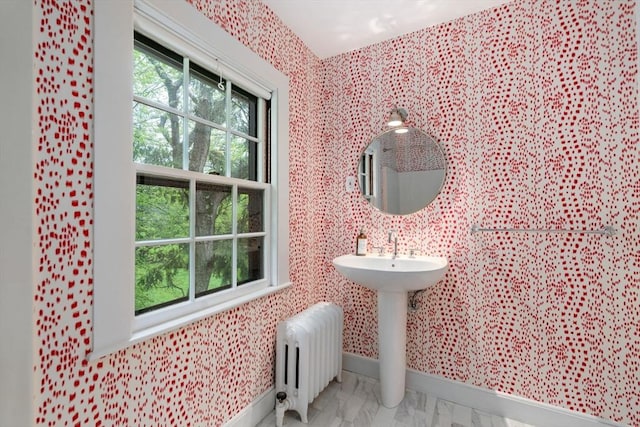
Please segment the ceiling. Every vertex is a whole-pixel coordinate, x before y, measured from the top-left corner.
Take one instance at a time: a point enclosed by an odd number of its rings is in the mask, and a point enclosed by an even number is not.
[[[512,0],[263,0],[287,26],[292,29],[313,52],[322,59],[356,49],[404,34],[452,20],[473,13],[507,3]]]

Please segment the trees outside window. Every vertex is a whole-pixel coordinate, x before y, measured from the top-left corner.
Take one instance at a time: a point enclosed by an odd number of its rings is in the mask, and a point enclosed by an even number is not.
[[[268,200],[265,194],[267,183],[261,166],[266,158],[263,127],[268,113],[268,103],[208,70],[136,32],[133,62],[133,161],[136,166],[135,311],[136,315],[265,279],[265,240],[267,236],[264,214]]]

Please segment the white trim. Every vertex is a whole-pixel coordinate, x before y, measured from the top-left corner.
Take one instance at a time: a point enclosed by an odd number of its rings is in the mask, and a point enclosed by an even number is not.
[[[204,317],[230,308],[242,303],[271,293],[286,287],[289,281],[289,216],[288,195],[289,161],[288,156],[289,80],[286,76],[211,21],[186,2],[170,0],[95,0],[94,9],[95,70],[94,103],[94,273],[93,334],[91,360],[153,336],[172,330]],[[219,59],[248,79],[253,79],[271,94],[271,108],[277,121],[272,119],[271,189],[264,195],[270,198],[272,213],[265,216],[266,231],[276,239],[270,242],[271,266],[265,266],[269,286],[233,301],[223,302],[197,313],[182,316],[163,325],[136,332],[132,330],[134,318],[134,261],[135,171],[131,150],[132,123],[130,108],[132,100],[132,63],[134,16],[137,24],[149,26],[154,22],[161,26],[160,32],[170,38],[177,39],[176,31],[183,29],[198,42],[196,50],[210,49],[213,41]]]
[[[193,10],[188,10],[174,0],[134,0],[135,8],[138,12],[134,17],[134,23],[136,30],[154,39],[159,35],[156,27],[162,27],[163,44],[182,55],[187,56],[199,65],[212,71],[233,82],[244,89],[266,100],[270,100],[272,89],[272,83],[255,71],[254,67],[239,63],[241,54],[230,55],[228,50],[218,49],[207,40],[216,39],[216,45],[237,44],[251,53],[245,57],[252,62],[258,56],[248,49],[225,31],[219,34],[208,36],[212,22],[202,15],[198,13],[201,18],[194,21],[187,15],[193,15],[195,8],[188,6]],[[185,47],[181,40],[187,38],[191,47]],[[182,24],[189,21],[195,25],[188,26]]]
[[[412,390],[428,393],[436,397],[497,415],[535,425],[550,427],[625,427],[625,425],[608,420],[520,397],[471,385],[437,376],[424,373],[411,369],[407,369],[406,376],[406,387]],[[379,379],[379,369],[378,360],[350,353],[343,352],[343,369],[355,373]]]
[[[271,412],[275,409],[275,388],[272,387],[266,391],[255,399],[249,405],[244,408],[237,414],[225,423],[222,425],[225,427],[242,427],[255,426]]]
[[[351,353],[343,352],[343,370],[352,372],[379,380],[379,367],[378,360]]]
[[[119,348],[130,338],[134,307],[133,292],[121,290],[123,284],[128,284],[134,276],[134,252],[133,245],[128,246],[134,235],[135,195],[132,184],[135,180],[135,171],[131,159],[130,150],[121,148],[123,144],[110,144],[109,141],[130,141],[132,133],[130,109],[121,108],[124,103],[130,103],[132,80],[132,61],[123,62],[122,56],[128,57],[132,50],[133,18],[133,4],[125,1],[96,0],[94,6],[94,118],[94,227],[93,231],[94,243],[93,266],[94,270],[93,339],[93,349]],[[132,189],[124,194],[119,190],[128,187]],[[102,222],[118,226],[101,226]],[[120,165],[117,171],[113,171],[113,165]],[[117,85],[108,84],[112,81],[121,82]]]
[[[277,235],[277,244],[271,248],[271,259],[272,265],[271,274],[275,281],[274,284],[279,284],[289,282],[290,273],[289,268],[289,104],[288,79],[279,85],[285,84],[286,90],[277,90],[272,93],[271,106],[271,111],[277,111],[277,120],[272,120],[271,139],[271,159],[277,159],[277,168],[271,168],[271,181],[272,185],[271,194],[271,210],[268,214],[270,219],[270,235]]]

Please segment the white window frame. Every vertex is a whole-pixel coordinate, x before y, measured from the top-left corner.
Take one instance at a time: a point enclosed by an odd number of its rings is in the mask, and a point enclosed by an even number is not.
[[[208,19],[185,1],[167,0],[132,0],[126,1],[96,0],[94,12],[94,80],[94,218],[93,349],[89,359],[95,359],[128,346],[277,291],[289,285],[288,244],[288,173],[288,78]],[[264,244],[271,255],[270,265],[265,266],[266,280],[255,285],[245,286],[199,298],[190,310],[182,311],[167,307],[153,312],[142,321],[134,316],[135,273],[134,256],[135,221],[135,183],[136,169],[132,159],[132,123],[133,77],[132,62],[134,29],[192,59],[199,64],[214,71],[221,69],[222,74],[241,87],[271,101],[271,185],[265,193],[271,204],[271,210],[264,214],[272,238]]]

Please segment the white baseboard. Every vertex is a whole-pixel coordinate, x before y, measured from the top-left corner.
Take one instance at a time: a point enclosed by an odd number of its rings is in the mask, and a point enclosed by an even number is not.
[[[420,372],[407,368],[406,377],[406,387],[413,390],[428,393],[439,398],[493,414],[539,426],[556,427],[627,427],[622,424],[524,398],[479,387]],[[343,353],[343,369],[352,372],[379,380],[378,360],[349,353]]]
[[[275,408],[275,388],[273,387],[266,391],[224,424],[225,427],[254,427]]]
[[[349,371],[372,378],[379,380],[379,367],[378,360],[351,353],[343,352],[343,370]]]

